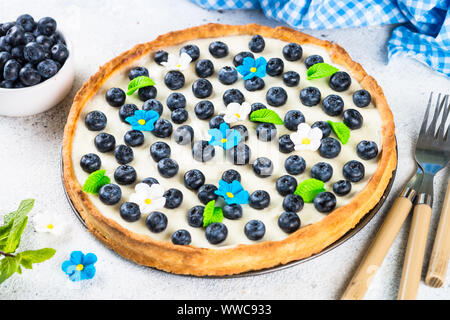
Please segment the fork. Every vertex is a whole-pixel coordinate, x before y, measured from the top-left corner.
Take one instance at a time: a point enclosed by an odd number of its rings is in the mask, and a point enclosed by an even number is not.
[[[428,126],[433,95],[431,93],[416,145],[415,156],[416,161],[423,171],[423,179],[417,196],[412,219],[399,290],[398,297],[399,300],[410,300],[416,298],[422,271],[425,250],[432,211],[433,193],[433,181],[437,172],[447,165],[450,159],[450,138],[448,138],[449,129],[446,124],[450,111],[450,106],[448,106],[448,95],[445,95],[442,100],[439,93],[433,117]]]

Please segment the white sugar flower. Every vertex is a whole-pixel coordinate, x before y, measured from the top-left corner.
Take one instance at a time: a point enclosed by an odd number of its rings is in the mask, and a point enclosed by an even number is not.
[[[246,120],[247,117],[251,110],[251,107],[249,103],[245,102],[241,104],[233,102],[227,105],[226,110],[224,117],[224,121],[227,123],[232,123],[234,122]]]
[[[166,202],[166,198],[162,195],[164,195],[164,188],[159,184],[153,184],[150,186],[144,183],[140,183],[135,186],[136,193],[131,194],[129,201],[137,204],[142,214],[147,214],[155,210],[162,209]]]
[[[162,65],[171,70],[176,70],[183,71],[188,68],[189,64],[192,60],[192,58],[185,51],[178,56],[171,54],[168,55],[168,61],[166,62],[161,62]]]
[[[295,150],[307,150],[316,151],[320,147],[321,141],[323,134],[321,129],[317,127],[311,128],[307,123],[302,123],[298,125],[297,132],[291,134],[290,137],[292,141],[295,145]]]
[[[47,214],[42,213],[37,215],[33,216],[33,223],[34,227],[37,232],[54,234],[55,235],[62,235],[67,227],[67,224],[61,215]]]

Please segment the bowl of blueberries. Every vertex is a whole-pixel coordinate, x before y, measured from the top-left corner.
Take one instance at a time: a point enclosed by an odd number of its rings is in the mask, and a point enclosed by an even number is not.
[[[14,21],[10,22],[0,22],[0,115],[16,117],[33,115],[46,111],[59,103],[71,90],[74,79],[75,73],[70,44],[58,30],[56,21],[50,17],[44,17],[37,21],[29,14],[23,14]]]

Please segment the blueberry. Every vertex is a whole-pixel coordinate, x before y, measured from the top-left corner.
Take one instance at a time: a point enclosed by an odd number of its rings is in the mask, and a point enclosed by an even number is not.
[[[192,85],[192,91],[195,97],[201,99],[209,97],[212,93],[213,88],[211,83],[209,80],[201,78],[201,79],[196,80]]]
[[[16,22],[6,22],[2,24],[1,23],[0,35],[6,35],[6,34],[10,28],[11,28],[16,25]]]
[[[11,89],[15,87],[15,85],[14,81],[6,80],[0,82],[0,88]]]
[[[99,189],[98,195],[101,202],[107,205],[114,205],[118,203],[121,199],[122,194],[121,190],[119,186],[115,184],[106,184]]]
[[[252,37],[248,45],[250,50],[255,53],[259,53],[263,51],[265,47],[265,42],[264,38],[260,35],[256,35]]]
[[[251,104],[251,111],[249,115],[255,111],[263,109],[267,109],[267,107],[263,104],[258,102]]]
[[[143,105],[142,106],[142,110],[147,111],[148,111],[152,110],[156,112],[161,116],[163,112],[163,106],[161,102],[155,99],[150,99],[146,101],[145,101]]]
[[[184,183],[185,187],[191,190],[198,190],[205,182],[205,177],[203,173],[199,170],[197,169],[193,169],[188,171],[184,174]]]
[[[351,184],[348,180],[339,180],[333,184],[333,191],[336,195],[340,196],[344,196],[348,194],[351,190],[352,185]]]
[[[240,91],[237,89],[229,89],[225,91],[223,95],[223,101],[225,105],[226,106],[231,103],[234,102],[241,104],[245,101],[245,98],[241,91]]]
[[[219,197],[215,194],[215,192],[217,189],[217,187],[211,184],[203,184],[198,190],[197,196],[202,203],[206,205],[209,202],[213,200],[215,200]]]
[[[60,43],[56,43],[51,49],[52,59],[62,64],[65,62],[69,55],[69,52],[67,48],[64,44]]]
[[[150,146],[150,154],[153,160],[156,162],[160,161],[160,160],[165,158],[169,158],[171,154],[171,150],[170,146],[166,143],[161,141],[157,141]]]
[[[306,163],[304,159],[301,156],[297,155],[290,155],[285,161],[284,166],[286,170],[289,174],[296,175],[301,174],[305,171],[306,167]]]
[[[253,91],[261,90],[265,87],[265,83],[263,79],[258,77],[254,77],[251,79],[245,80],[245,87],[247,90],[252,92]]]
[[[300,123],[304,123],[305,122],[305,118],[303,114],[298,110],[291,110],[286,113],[286,114],[284,118],[284,124],[286,128],[292,131],[297,131],[297,128]]]
[[[354,104],[358,107],[362,108],[366,107],[370,104],[371,100],[371,96],[369,92],[363,89],[355,91],[352,97]]]
[[[214,146],[210,145],[207,140],[203,140],[195,142],[192,148],[192,152],[193,158],[197,161],[202,162],[206,162],[212,159],[215,155],[215,150]]]
[[[292,193],[288,194],[287,194],[283,201],[282,205],[284,210],[290,212],[298,212],[303,209],[304,203],[303,199],[301,196]]]
[[[183,229],[175,231],[172,235],[171,238],[172,243],[176,245],[189,245],[191,242],[191,236],[189,232],[186,230]]]
[[[181,55],[183,52],[188,54],[191,57],[192,61],[196,61],[199,57],[200,55],[200,51],[198,47],[198,46],[190,44],[185,46],[180,49],[179,54]]]
[[[126,94],[125,93],[122,89],[118,88],[111,88],[105,93],[105,98],[108,104],[113,107],[118,107],[122,106],[125,102],[126,98]]]
[[[174,123],[179,124],[184,123],[188,118],[188,113],[186,110],[186,109],[181,108],[179,109],[175,109],[171,114],[171,119]]]
[[[248,239],[255,241],[263,238],[266,230],[263,222],[259,220],[251,220],[245,225],[244,230],[244,232]]]
[[[242,52],[241,52],[234,56],[233,61],[234,66],[236,67],[240,65],[242,65],[243,61],[246,57],[250,57],[254,59],[254,55],[250,52],[246,51]]]
[[[377,145],[374,141],[370,141],[364,140],[360,142],[359,142],[356,148],[356,151],[359,157],[364,160],[370,160],[376,158],[378,154],[378,149]]]
[[[88,173],[91,173],[100,169],[101,165],[101,160],[99,156],[93,153],[89,153],[82,156],[80,160],[80,165],[83,170]]]
[[[37,30],[38,30],[40,34],[44,35],[49,36],[55,33],[57,27],[57,23],[56,22],[53,18],[49,17],[44,17],[37,22]]]
[[[325,113],[330,116],[339,116],[342,112],[344,108],[344,102],[342,98],[340,96],[332,94],[325,97],[322,103],[322,108]]]
[[[133,116],[138,109],[138,107],[134,104],[125,104],[119,108],[119,116],[122,122],[126,122],[126,118],[131,117]]]
[[[271,76],[278,76],[282,74],[284,69],[284,64],[282,60],[278,58],[272,58],[267,62],[266,69],[266,73]]]
[[[357,182],[361,181],[364,177],[365,173],[365,169],[363,164],[360,162],[356,160],[351,160],[344,165],[343,170],[343,174],[344,178],[352,182]]]
[[[31,15],[27,14],[22,14],[24,15],[20,15],[16,20],[16,24],[22,27],[24,30],[28,32],[32,32],[36,27],[36,23]]]
[[[299,229],[301,224],[300,219],[296,213],[294,212],[284,212],[279,216],[278,221],[278,225],[284,232],[289,233],[289,234],[294,232]]]
[[[258,177],[267,177],[271,175],[273,171],[273,165],[271,160],[265,157],[259,157],[253,162],[252,166],[253,170]]]
[[[243,213],[243,210],[241,205],[237,204],[226,204],[223,208],[223,214],[225,218],[232,220],[236,220],[241,218]]]
[[[9,52],[4,51],[0,52],[0,79],[3,73],[3,68],[6,62],[12,58],[11,54]]]
[[[173,90],[177,90],[183,87],[185,83],[185,79],[184,75],[180,71],[172,70],[166,74],[164,78],[164,82],[169,89]]]
[[[157,95],[157,90],[155,86],[148,86],[146,87],[145,87],[138,89],[138,96],[141,101],[146,101],[150,99],[155,99]]]
[[[183,193],[179,190],[175,188],[171,188],[164,192],[164,198],[166,198],[165,208],[173,209],[179,207],[181,204],[183,200]]]
[[[292,193],[296,190],[297,186],[297,182],[295,178],[289,175],[286,175],[279,177],[276,182],[276,188],[280,195],[285,196]]]
[[[21,26],[17,25],[16,25],[9,29],[6,36],[8,37],[9,41],[9,42],[13,47],[25,44],[25,39],[24,35],[25,31]]]
[[[311,128],[315,128],[318,127],[322,132],[322,137],[324,138],[328,137],[331,133],[331,126],[327,123],[329,122],[323,121],[316,121],[311,127]]]
[[[157,166],[158,171],[162,177],[170,178],[174,176],[178,173],[179,168],[178,163],[174,160],[170,158],[164,158],[160,160],[159,159]]]
[[[165,230],[167,226],[168,222],[166,215],[162,213],[157,211],[152,211],[147,217],[145,221],[145,223],[147,227],[150,231],[155,233],[159,233]]]
[[[44,35],[40,35],[35,38],[35,42],[43,46],[46,51],[50,51],[54,44],[53,40],[49,37]]]
[[[20,63],[16,60],[14,59],[10,59],[5,63],[3,71],[3,78],[6,80],[11,81],[15,81],[19,78],[19,74],[21,67]]]
[[[182,145],[191,144],[194,138],[194,132],[191,126],[187,125],[182,125],[184,126],[179,126],[174,132],[173,136],[174,140],[177,144]]]
[[[0,39],[0,51],[5,52],[10,52],[12,50],[12,46],[9,44],[9,40],[7,36],[1,36]]]
[[[144,76],[148,77],[149,75],[148,69],[144,67],[135,67],[129,71],[128,76],[129,80],[133,80],[133,79],[138,77],[140,76]]]
[[[159,184],[159,181],[156,179],[152,177],[149,177],[144,179],[143,178],[142,183],[144,183],[151,187],[154,184]]]
[[[15,47],[12,48],[11,53],[11,58],[16,60],[22,65],[24,65],[26,62],[23,57],[23,52],[24,46],[22,45]]]
[[[51,38],[54,43],[61,43],[65,45],[66,45],[66,42],[64,38],[61,33],[57,31],[53,34],[49,36]]]
[[[349,128],[353,130],[361,128],[363,124],[363,118],[361,114],[357,110],[353,109],[348,109],[344,111],[343,116],[343,121]]]
[[[269,206],[270,202],[270,194],[263,190],[257,190],[252,193],[249,197],[249,204],[252,208],[260,210],[265,208]]]
[[[203,222],[204,206],[197,205],[199,206],[195,206],[188,210],[187,216],[187,220],[188,224],[192,227],[196,227],[198,228],[203,226]]]
[[[301,101],[303,105],[308,106],[313,106],[318,105],[321,99],[321,94],[318,88],[314,87],[306,87],[301,90],[299,96]]]
[[[25,60],[32,63],[37,63],[45,59],[45,50],[43,46],[35,42],[31,42],[26,45],[25,46],[23,50],[23,55]]]
[[[213,128],[219,129],[220,125],[221,124],[225,122],[223,115],[215,115],[217,116],[213,116],[209,121],[209,128],[211,129],[215,129]]]
[[[305,64],[307,69],[308,69],[313,65],[319,63],[323,63],[324,61],[324,59],[319,55],[310,55],[312,56],[308,56],[305,60]]]
[[[48,59],[41,61],[37,66],[37,70],[41,77],[45,79],[48,79],[54,76],[58,71],[58,66],[54,61],[50,59]]]
[[[123,219],[128,222],[134,222],[139,220],[141,216],[141,213],[139,207],[136,203],[130,202],[124,202],[120,207],[119,211],[122,218]]]
[[[286,134],[281,136],[280,136],[278,141],[279,147],[279,151],[283,153],[289,153],[295,150],[295,145],[288,134]]]
[[[205,230],[205,235],[208,241],[212,244],[218,244],[222,242],[227,238],[228,232],[227,228],[224,224],[220,223],[214,223],[212,224],[207,226]]]
[[[303,51],[301,46],[298,44],[294,43],[290,43],[285,46],[284,47],[282,51],[284,58],[289,61],[296,61],[300,59],[301,59]]]
[[[346,90],[350,87],[351,83],[351,78],[349,74],[343,71],[339,71],[335,73],[330,77],[330,79],[329,84],[332,89],[338,92],[341,92]]]
[[[319,162],[314,165],[311,169],[311,177],[315,179],[321,180],[324,182],[326,182],[330,180],[333,174],[333,168],[327,163],[323,162]]]
[[[171,122],[167,120],[162,118],[158,118],[154,125],[154,129],[152,132],[156,137],[163,138],[168,138],[172,134],[173,128]]]
[[[232,183],[232,181],[236,180],[240,182],[241,180],[241,176],[238,171],[232,169],[226,170],[228,171],[223,172],[221,179],[228,183]]]
[[[195,69],[197,76],[199,76],[201,78],[205,78],[211,76],[214,72],[214,66],[212,62],[210,60],[206,59],[202,59],[197,62]]]
[[[162,65],[162,62],[167,62],[168,60],[168,52],[167,52],[163,50],[159,50],[155,52],[153,58],[156,63],[160,65]]]
[[[330,159],[338,156],[341,150],[341,145],[339,141],[334,138],[330,137],[328,137],[321,140],[321,144],[319,148],[319,153],[322,157]]]
[[[326,213],[333,211],[336,206],[336,198],[334,194],[330,192],[320,192],[314,199],[314,206],[319,212]]]
[[[99,133],[94,139],[94,143],[97,149],[101,152],[107,152],[111,151],[115,148],[115,144],[116,142],[114,136],[110,134],[106,133]]]
[[[285,90],[283,88],[279,87],[272,87],[267,91],[266,96],[267,103],[271,106],[279,107],[285,104],[287,100],[287,94]]]
[[[234,83],[238,80],[238,73],[236,69],[232,67],[228,66],[226,66],[219,70],[218,74],[218,78],[221,83],[226,85],[230,85]]]
[[[194,111],[196,115],[199,119],[204,120],[208,119],[212,117],[214,113],[214,107],[213,103],[207,100],[204,100],[197,103],[194,108]]]
[[[243,125],[237,125],[233,126],[229,129],[236,130],[241,134],[242,141],[247,141],[249,136],[247,128]]]
[[[132,184],[136,181],[137,175],[137,174],[134,168],[128,165],[122,165],[118,167],[117,167],[114,173],[114,178],[118,184],[123,185],[128,185]]]
[[[86,115],[85,120],[85,124],[88,129],[92,131],[99,131],[103,130],[106,126],[107,122],[107,118],[103,112],[99,111],[91,111]]]
[[[273,140],[276,136],[277,132],[276,126],[274,124],[270,123],[260,123],[256,128],[256,134],[258,139],[262,141],[269,141]]]
[[[211,43],[210,42],[209,48],[208,48],[211,55],[216,58],[222,58],[227,56],[229,52],[228,46],[223,42],[219,41],[215,41]]]
[[[33,86],[41,82],[41,77],[37,70],[31,65],[27,64],[20,70],[19,75],[20,81],[26,86]]]
[[[185,108],[186,106],[186,99],[184,95],[182,93],[174,92],[175,93],[171,93],[166,100],[166,103],[169,109],[172,111],[179,108]]]
[[[25,40],[25,44],[27,44],[31,42],[36,42],[36,39],[33,34],[29,32],[25,32],[24,35]]]
[[[129,132],[128,130],[124,136],[124,142],[129,146],[134,147],[141,146],[144,142],[144,135],[141,131],[137,130],[130,130]]]
[[[297,72],[293,71],[288,71],[282,75],[282,79],[286,86],[290,87],[294,87],[298,85],[300,81],[300,76]]]
[[[243,144],[238,144],[238,145],[228,150],[227,151],[227,158],[231,161],[236,165],[245,165],[249,163],[251,154],[251,150],[250,149],[247,145]]]

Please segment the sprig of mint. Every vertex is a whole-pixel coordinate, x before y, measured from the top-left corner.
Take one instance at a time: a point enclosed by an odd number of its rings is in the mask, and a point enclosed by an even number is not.
[[[333,131],[341,142],[342,144],[346,144],[348,141],[350,137],[350,130],[345,123],[339,122],[335,122],[328,120],[327,122],[331,127]]]
[[[104,170],[99,170],[92,172],[88,177],[85,182],[82,189],[84,192],[92,194],[97,195],[100,188],[105,185],[110,183],[111,181],[109,177],[105,175],[106,171]]]
[[[208,202],[206,206],[205,207],[203,217],[203,227],[205,228],[211,224],[219,222],[222,222],[223,218],[223,212],[222,208],[218,207],[215,207],[215,200],[211,200],[213,201]]]
[[[309,203],[313,202],[315,197],[320,193],[326,191],[324,187],[324,182],[320,180],[312,178],[303,181],[299,184],[294,192],[294,194],[301,196],[303,200],[305,203]]]
[[[128,87],[127,95],[131,95],[136,91],[141,88],[155,85],[155,82],[150,78],[146,76],[140,76],[135,78],[129,82]]]
[[[326,63],[317,63],[308,68],[307,73],[307,80],[310,80],[322,78],[329,76],[330,76],[340,70],[337,68]]]
[[[45,248],[37,250],[28,250],[15,254],[15,252],[20,243],[20,240],[27,224],[28,219],[27,215],[31,210],[34,205],[34,199],[26,199],[21,202],[18,209],[4,216],[4,221],[2,226],[0,226],[0,257],[4,256],[0,261],[0,284],[16,273],[22,274],[21,266],[27,269],[32,269],[33,263],[40,263],[52,258],[56,251],[51,248]]]
[[[268,109],[262,109],[254,111],[250,115],[250,120],[254,122],[259,122],[276,124],[280,125],[283,124],[283,120],[280,117],[275,111]]]

